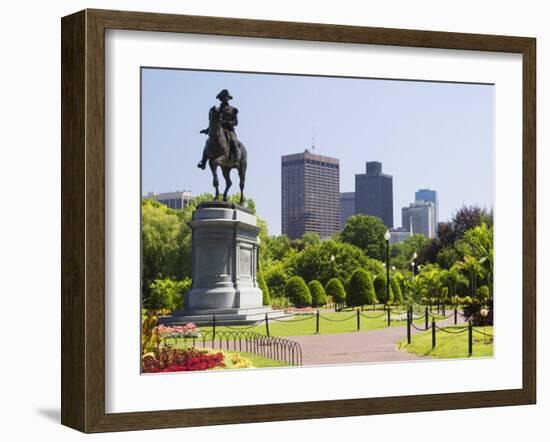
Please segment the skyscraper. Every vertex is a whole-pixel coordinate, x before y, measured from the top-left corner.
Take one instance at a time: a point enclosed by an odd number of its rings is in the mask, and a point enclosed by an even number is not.
[[[411,232],[411,234],[417,234],[419,233],[424,235],[428,238],[435,238],[436,227],[435,222],[435,207],[434,203],[430,202],[419,201],[419,202],[410,203],[408,207],[402,207],[402,223],[403,227]]]
[[[340,209],[341,213],[340,216],[340,228],[343,229],[349,217],[350,217],[356,213],[355,208],[355,192],[341,192],[340,195]]]
[[[340,229],[339,159],[313,154],[307,150],[302,153],[282,156],[281,160],[282,184],[282,232],[292,239],[299,238],[306,232],[318,233],[322,237],[328,237]]]
[[[431,202],[435,205],[435,220],[436,228],[439,221],[438,214],[438,199],[437,192],[433,190],[429,189],[420,189],[415,192],[415,201],[418,202],[420,201]]]
[[[370,215],[378,217],[383,221],[387,228],[393,228],[393,176],[382,173],[382,163],[374,161],[366,163],[366,174],[355,174],[355,191],[356,213]]]

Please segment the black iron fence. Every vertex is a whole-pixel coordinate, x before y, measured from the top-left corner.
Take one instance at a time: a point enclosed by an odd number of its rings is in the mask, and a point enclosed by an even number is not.
[[[231,330],[215,331],[215,329],[211,331],[201,331],[194,335],[190,335],[186,333],[171,333],[163,335],[164,344],[177,346],[183,342],[184,345],[189,345],[207,348],[250,353],[278,361],[294,366],[298,366],[302,365],[302,353],[301,346],[296,342],[283,338],[268,336],[256,332],[245,330]]]
[[[432,314],[426,306],[424,314],[420,316],[415,316],[413,320],[414,310],[411,308],[407,313],[407,340],[408,344],[411,344],[412,336],[411,330],[414,329],[421,332],[431,330],[432,346],[433,350],[437,344],[437,331],[449,334],[459,334],[468,333],[468,356],[473,356],[473,342],[474,344],[473,334],[475,333],[483,336],[484,344],[486,338],[493,339],[493,335],[473,328],[472,321],[468,321],[466,325],[461,327],[457,327],[458,310],[456,307],[450,315],[444,317],[445,311],[444,309],[441,316]],[[436,320],[443,321],[451,318],[452,316],[454,319],[454,326],[441,326],[437,325]],[[422,319],[425,318],[425,323],[424,328],[419,327],[414,324],[414,319]],[[430,325],[429,319],[431,319],[431,323]]]

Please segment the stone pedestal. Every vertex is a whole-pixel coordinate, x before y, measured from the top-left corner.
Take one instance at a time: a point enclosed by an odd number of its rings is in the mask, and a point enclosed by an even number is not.
[[[167,324],[184,324],[190,322],[198,324],[210,324],[215,314],[217,325],[225,322],[229,324],[248,323],[264,319],[267,312],[271,318],[283,314],[262,306],[262,293],[257,284],[257,266],[259,239],[256,216],[248,209],[232,203],[218,202],[208,202],[200,204],[193,214],[193,218],[189,225],[192,230],[192,274],[193,286],[185,298],[184,309],[174,312],[172,316],[163,318],[161,322]]]

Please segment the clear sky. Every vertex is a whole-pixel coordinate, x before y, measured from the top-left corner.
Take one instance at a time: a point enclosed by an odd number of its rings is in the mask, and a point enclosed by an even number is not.
[[[245,194],[255,200],[259,216],[267,221],[270,234],[281,234],[281,155],[301,152],[312,145],[313,134],[315,138],[315,153],[340,158],[340,192],[354,191],[354,174],[365,173],[365,161],[381,161],[384,172],[393,176],[394,202],[394,226],[401,226],[401,208],[414,200],[414,192],[422,187],[438,191],[440,222],[450,219],[454,211],[463,205],[475,204],[489,208],[493,207],[494,86],[487,85],[344,78],[153,69],[142,69],[142,193],[188,190],[196,194],[213,191],[211,173],[197,168],[206,139],[199,131],[208,126],[208,109],[219,102],[214,98],[221,89],[227,88],[234,98],[230,103],[239,109],[239,124],[236,129],[237,135],[247,148],[249,157]],[[238,191],[238,175],[233,170],[231,194]],[[220,185],[223,192],[224,180],[219,170]]]

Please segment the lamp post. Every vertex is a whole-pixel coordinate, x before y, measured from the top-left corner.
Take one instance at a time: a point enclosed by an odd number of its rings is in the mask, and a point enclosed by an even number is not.
[[[386,242],[386,296],[386,307],[387,305],[388,300],[389,302],[390,290],[390,277],[389,270],[390,272],[389,257],[389,241],[391,236],[389,231],[388,229],[385,233],[384,237]]]
[[[487,308],[482,308],[480,311],[480,315],[482,316],[483,320],[483,330],[484,328],[483,335],[483,342],[485,345],[486,341],[485,339],[486,333],[486,317],[487,317],[489,312]]]
[[[331,274],[332,272],[331,278],[334,278],[334,268],[335,256],[332,254],[330,258],[331,264]],[[337,310],[336,303],[334,303],[335,307],[335,311]]]
[[[417,253],[415,251],[412,257],[412,264],[411,262],[413,277],[417,276],[416,275],[416,261],[418,257]]]

